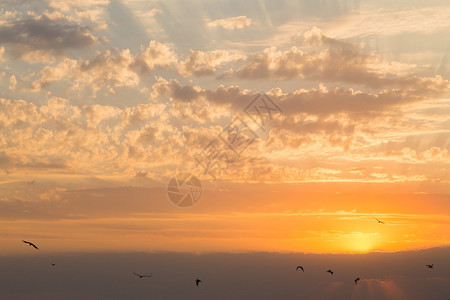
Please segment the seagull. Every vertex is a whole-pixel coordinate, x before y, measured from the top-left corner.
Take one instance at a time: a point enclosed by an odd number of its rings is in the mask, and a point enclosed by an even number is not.
[[[426,265],[427,267],[431,269],[434,268],[434,264],[428,265],[430,264]]]
[[[140,278],[147,277],[151,277],[151,273],[150,275],[141,275],[134,272],[132,273]]]
[[[36,245],[31,242],[26,241],[22,240],[22,242],[28,244],[38,250],[40,249],[36,246]]]
[[[304,268],[303,267],[299,265],[299,266],[296,267],[296,271],[298,271],[300,268],[304,273]]]
[[[331,270],[327,270],[326,272],[330,273],[332,276],[334,272]]]
[[[199,286],[199,283],[202,282],[200,279],[196,279],[195,281],[197,286]]]
[[[378,223],[382,224],[386,224],[384,222],[376,218],[375,218],[378,222]]]
[[[354,280],[355,284],[356,285],[357,285],[359,280],[361,279],[359,277]]]

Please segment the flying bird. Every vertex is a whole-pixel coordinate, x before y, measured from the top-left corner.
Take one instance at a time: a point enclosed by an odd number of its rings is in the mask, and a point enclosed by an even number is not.
[[[327,270],[326,272],[330,273],[332,275],[335,273],[331,270]]]
[[[374,219],[376,219],[378,223],[382,224],[386,224],[384,222],[376,218]]]
[[[431,269],[432,268],[434,268],[434,264],[428,265],[430,264],[426,265],[427,267]]]
[[[299,265],[299,266],[296,267],[296,271],[298,271],[300,268],[304,273],[304,268],[303,267]]]
[[[132,273],[140,278],[147,277],[151,277],[151,273],[150,275],[141,275],[134,272]]]
[[[55,263],[51,263],[52,267],[53,266],[57,265]]]
[[[28,244],[38,250],[40,249],[34,244],[34,243],[22,240],[22,242]]]
[[[359,277],[354,280],[355,284],[356,285],[357,285],[359,280],[361,279]]]
[[[200,279],[196,279],[195,282],[196,282],[196,286],[199,286],[199,283],[202,282]]]

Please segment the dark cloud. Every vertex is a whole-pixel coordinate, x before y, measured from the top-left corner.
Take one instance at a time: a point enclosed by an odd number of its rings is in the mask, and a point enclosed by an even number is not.
[[[381,112],[387,109],[397,109],[402,106],[440,97],[450,92],[450,82],[439,77],[432,78],[411,78],[409,89],[388,89],[373,93],[356,91],[352,89],[346,89],[337,87],[331,90],[324,88],[305,90],[300,89],[291,93],[282,93],[280,89],[274,89],[268,94],[273,101],[282,107],[286,114],[290,116],[302,113],[318,115],[328,115],[338,113],[364,113],[376,111]],[[153,86],[153,94],[156,99],[167,97],[176,102],[187,103],[205,100],[218,105],[231,105],[240,110],[244,104],[251,102],[257,93],[248,92],[236,86],[220,86],[215,90],[208,90],[195,86],[182,85],[176,80],[167,81],[160,78]]]
[[[63,19],[53,20],[43,15],[37,18],[20,20],[7,24],[0,27],[0,44],[9,44],[12,48],[12,55],[16,58],[20,58],[25,57],[29,54],[35,52],[46,54],[60,55],[69,49],[86,47],[95,44],[102,39],[92,36],[92,28],[71,23]]]
[[[5,299],[298,299],[299,295],[304,299],[364,300],[397,299],[421,300],[426,299],[448,299],[450,294],[449,248],[436,248],[427,250],[392,253],[375,253],[359,255],[343,255],[288,253],[205,254],[201,255],[184,253],[109,253],[58,255],[44,254],[28,256],[9,256],[0,258],[0,264],[6,272],[0,283],[0,298]],[[152,273],[152,278],[139,279],[131,272]],[[48,251],[45,239],[41,237],[41,251]],[[200,278],[203,284],[198,287],[195,286],[195,278]],[[435,269],[426,269],[425,264],[435,263]],[[300,263],[304,268],[304,272],[294,270]],[[330,268],[334,270],[334,276],[329,275],[325,271]],[[12,238],[8,243],[17,243],[19,247],[19,237],[15,242]],[[360,278],[358,285],[353,284],[356,277]],[[53,268],[50,263],[57,263]]]

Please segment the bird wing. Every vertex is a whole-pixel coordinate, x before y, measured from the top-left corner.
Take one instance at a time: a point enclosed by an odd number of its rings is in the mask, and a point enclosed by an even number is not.
[[[141,275],[134,272],[132,273],[137,276],[141,276]]]
[[[39,250],[39,249],[34,243],[27,241],[22,240],[22,242],[23,242],[30,245],[31,247],[32,245],[35,249]]]

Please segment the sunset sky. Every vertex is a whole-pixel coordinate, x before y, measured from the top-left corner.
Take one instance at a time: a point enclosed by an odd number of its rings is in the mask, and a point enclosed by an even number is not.
[[[179,0],[154,1],[142,0],[2,0],[0,10],[0,255],[30,254],[30,249],[19,240],[34,240],[45,253],[156,251],[185,252],[253,252],[356,253],[401,251],[449,246],[450,240],[450,8],[447,1],[349,1]],[[169,179],[186,171],[202,181],[202,196],[192,207],[178,207],[169,201],[167,193]],[[233,149],[226,144],[234,138],[232,128],[244,129],[241,143]],[[220,154],[207,171],[202,160],[212,148]],[[270,107],[257,104],[263,98]]]

